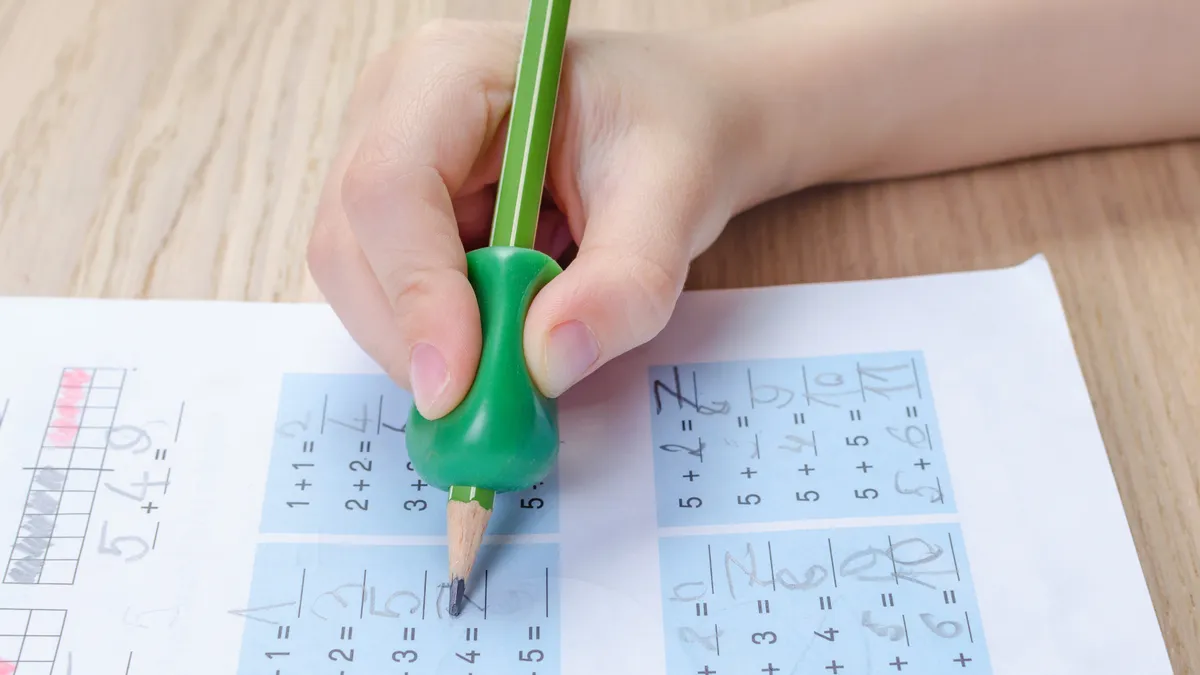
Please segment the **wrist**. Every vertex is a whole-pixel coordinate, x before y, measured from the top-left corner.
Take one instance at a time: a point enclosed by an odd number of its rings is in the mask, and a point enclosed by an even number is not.
[[[1194,2],[1149,3],[1130,0],[1048,2],[998,0],[964,3],[917,0],[905,4],[879,0],[812,0],[707,32],[702,68],[726,90],[725,98],[734,101],[741,144],[735,153],[742,178],[741,210],[774,197],[817,184],[912,176],[1061,151],[1194,136],[1200,128],[1195,112],[1200,99],[1195,70],[1180,65],[1198,62],[1200,14]]]
[[[855,162],[851,100],[839,90],[831,44],[812,41],[803,25],[807,9],[801,6],[711,30],[697,36],[701,75],[715,84],[719,119],[728,138],[722,149],[734,196],[735,212],[742,212],[768,200],[818,184],[838,180]]]

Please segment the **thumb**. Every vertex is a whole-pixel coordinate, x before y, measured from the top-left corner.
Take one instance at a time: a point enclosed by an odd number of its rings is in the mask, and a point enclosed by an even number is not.
[[[524,350],[533,380],[546,396],[557,397],[606,362],[650,340],[666,326],[682,291],[691,257],[691,243],[685,233],[692,231],[686,208],[670,208],[661,197],[670,190],[640,199],[635,195],[610,203],[590,216],[576,258],[536,296],[526,317]]]

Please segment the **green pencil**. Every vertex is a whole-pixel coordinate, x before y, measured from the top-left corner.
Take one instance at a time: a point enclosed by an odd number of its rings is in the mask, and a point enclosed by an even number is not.
[[[526,490],[536,485],[552,469],[559,447],[556,403],[543,397],[532,383],[523,353],[522,338],[525,316],[534,295],[562,270],[555,261],[533,248],[544,185],[570,8],[570,0],[531,0],[516,72],[512,104],[489,246],[467,254],[468,276],[479,302],[483,347],[474,383],[459,407],[437,420],[426,420],[413,406],[405,436],[412,467],[430,484],[448,491],[447,518],[450,587],[449,614],[458,616],[463,608],[467,584],[489,521],[497,492]],[[529,498],[527,508],[544,503],[540,498]]]
[[[541,202],[556,105],[571,0],[531,0],[523,44],[518,63],[508,132],[497,193],[490,245],[533,248]]]

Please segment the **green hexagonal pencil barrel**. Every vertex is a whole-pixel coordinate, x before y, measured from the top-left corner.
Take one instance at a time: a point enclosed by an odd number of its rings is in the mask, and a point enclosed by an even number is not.
[[[531,0],[515,81],[513,98],[489,247],[467,253],[468,277],[478,300],[482,331],[482,353],[474,381],[460,405],[438,420],[428,420],[413,406],[405,434],[412,467],[426,482],[448,492],[447,524],[450,588],[449,612],[453,617],[461,613],[466,586],[492,510],[496,493],[525,490],[544,478],[553,467],[559,449],[556,402],[540,394],[528,371],[523,346],[524,321],[535,295],[562,270],[554,260],[533,248],[540,209],[571,0]]]

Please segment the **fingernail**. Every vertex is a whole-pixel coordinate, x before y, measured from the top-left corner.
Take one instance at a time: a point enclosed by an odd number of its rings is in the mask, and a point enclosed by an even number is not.
[[[419,343],[412,350],[410,356],[410,379],[413,390],[414,403],[423,416],[431,419],[439,399],[449,384],[449,375],[445,359],[437,349],[426,343]]]
[[[550,390],[547,395],[553,397],[561,394],[578,382],[599,357],[599,346],[591,330],[580,321],[573,320],[557,325],[549,334],[546,350],[546,375],[547,385]]]

